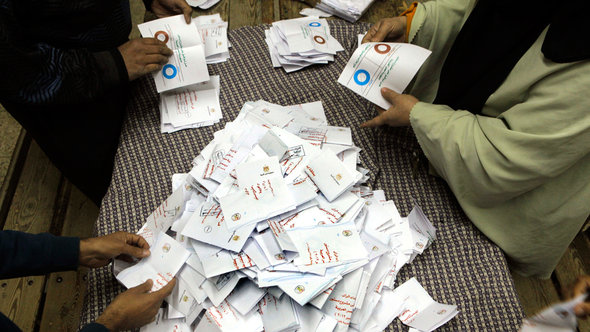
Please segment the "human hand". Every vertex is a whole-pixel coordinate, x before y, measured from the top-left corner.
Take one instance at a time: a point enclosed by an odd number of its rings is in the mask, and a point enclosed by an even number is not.
[[[150,279],[136,287],[127,290],[116,297],[99,317],[96,322],[102,324],[110,331],[131,330],[145,325],[153,321],[163,301],[173,290],[176,283],[176,277],[165,286],[156,292],[149,293],[154,282]]]
[[[380,42],[384,41],[389,42],[405,42],[406,40],[407,16],[402,16],[400,17],[395,17],[382,19],[370,28],[366,35],[365,35],[361,43],[372,42]]]
[[[130,261],[131,257],[142,258],[150,256],[149,245],[141,236],[134,234],[120,231],[104,236],[94,238],[84,239],[80,241],[80,245],[79,264],[91,268],[101,267],[107,265],[111,259],[118,256],[125,260]]]
[[[177,14],[183,14],[186,22],[188,25],[191,21],[192,8],[187,4],[185,0],[153,0],[151,5],[151,9],[155,15],[159,18],[170,16]]]
[[[399,94],[392,90],[387,88],[382,88],[381,91],[383,97],[393,105],[386,110],[379,107],[377,108],[379,115],[370,120],[363,123],[360,127],[377,127],[385,124],[393,127],[406,126],[410,126],[410,113],[415,104],[420,100],[411,95]]]
[[[131,40],[118,47],[118,49],[124,59],[130,82],[150,72],[156,71],[161,69],[163,65],[167,63],[169,58],[173,53],[164,43],[154,38],[143,38]]]
[[[579,276],[576,282],[570,290],[568,295],[570,299],[574,298],[583,294],[588,294],[590,291],[590,276],[586,275],[581,275],[583,276]],[[584,319],[590,316],[590,298],[587,297],[585,302],[579,304],[574,307],[574,311],[577,316]]]

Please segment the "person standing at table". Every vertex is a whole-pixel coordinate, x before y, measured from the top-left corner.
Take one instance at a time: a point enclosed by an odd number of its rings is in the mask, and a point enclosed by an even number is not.
[[[430,49],[433,53],[421,68],[406,94],[401,95],[384,88],[381,93],[393,105],[387,110],[379,110],[379,115],[363,124],[365,128],[382,125],[411,126],[424,153],[430,162],[432,170],[445,179],[467,215],[476,226],[505,252],[513,270],[526,276],[548,277],[590,213],[590,72],[590,25],[585,15],[589,8],[588,2],[578,0],[566,3],[567,9],[555,9],[555,4],[544,1],[438,0],[414,5],[400,17],[384,19],[372,27],[362,42],[405,41]]]
[[[131,27],[129,0],[50,0],[44,1],[22,0],[0,0],[0,102],[15,119],[22,125],[65,176],[98,205],[102,199],[110,182],[113,162],[129,92],[129,82],[147,73],[160,69],[172,53],[164,44],[153,38],[128,40]],[[188,25],[192,9],[184,0],[145,0],[146,5],[159,17],[183,13]]]
[[[74,270],[79,266],[94,268],[105,266],[115,257],[129,260],[133,257],[138,258],[144,258],[150,255],[148,243],[140,235],[124,232],[118,232],[100,237],[81,240],[75,237],[61,237],[46,233],[34,235],[16,231],[0,231],[0,279],[4,279],[32,275],[40,275],[60,271]],[[120,294],[113,300],[96,321],[85,326],[81,331],[88,332],[110,332],[138,328],[153,321],[163,301],[173,290],[177,280],[175,278],[160,290],[150,293],[153,281],[149,280]],[[0,331],[11,332],[21,330],[13,322],[0,312]]]

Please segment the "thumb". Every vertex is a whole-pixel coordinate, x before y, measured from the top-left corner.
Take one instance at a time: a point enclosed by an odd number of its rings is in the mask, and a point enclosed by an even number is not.
[[[388,88],[384,87],[382,88],[381,89],[381,93],[384,98],[393,105],[395,104],[395,100],[400,94]]]
[[[153,282],[150,278],[143,283],[137,286],[130,289],[128,290],[131,291],[135,291],[141,293],[145,293],[149,292],[152,288],[153,284]]]
[[[139,258],[143,258],[149,256],[150,253],[149,250],[141,248],[127,244],[125,244],[121,250],[121,254],[125,254],[134,257]]]
[[[155,296],[159,299],[163,299],[167,297],[167,296],[171,294],[176,284],[176,278],[174,278],[163,287],[157,291],[152,293]]]
[[[186,2],[185,0],[179,0],[179,6],[181,9],[183,13],[185,20],[187,24],[190,24],[191,21],[192,9]]]

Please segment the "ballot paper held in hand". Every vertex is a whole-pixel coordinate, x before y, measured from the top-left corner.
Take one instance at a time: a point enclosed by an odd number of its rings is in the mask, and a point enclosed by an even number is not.
[[[345,68],[339,77],[338,82],[377,105],[384,109],[388,109],[391,105],[381,94],[381,88],[388,88],[398,93],[402,93],[431,53],[431,51],[418,46],[406,43],[375,43],[371,42],[360,45],[350,58]]]
[[[199,32],[195,25],[186,23],[183,15],[177,15],[148,22],[138,25],[138,27],[143,37],[153,37],[163,42],[175,53],[169,58],[168,63],[163,66],[161,70],[153,73],[157,91],[162,92],[209,80],[209,75],[205,59],[205,49]]]

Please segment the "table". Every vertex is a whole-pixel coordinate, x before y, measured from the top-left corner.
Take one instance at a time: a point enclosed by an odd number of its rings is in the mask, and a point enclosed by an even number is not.
[[[459,315],[439,330],[444,331],[501,331],[518,330],[523,314],[503,253],[473,226],[462,210],[444,181],[428,174],[428,164],[410,128],[394,128],[360,129],[359,124],[376,115],[375,106],[337,83],[337,78],[357,45],[357,34],[368,30],[368,24],[351,24],[334,19],[330,23],[332,35],[341,42],[346,51],[337,54],[334,63],[310,67],[298,72],[287,74],[281,69],[272,67],[264,39],[265,26],[245,27],[229,32],[229,38],[232,44],[230,61],[209,66],[210,74],[221,74],[221,102],[224,118],[221,123],[211,127],[182,131],[172,134],[160,134],[159,98],[151,77],[142,78],[134,84],[127,117],[122,130],[111,185],[103,201],[95,229],[98,236],[121,230],[137,232],[148,216],[171,192],[171,174],[190,171],[192,160],[226,122],[234,119],[244,102],[262,99],[283,105],[287,105],[322,100],[330,125],[351,127],[355,144],[363,149],[361,156],[364,167],[372,171],[369,185],[374,189],[383,189],[388,199],[394,200],[401,214],[407,216],[416,200],[438,230],[435,243],[411,264],[404,267],[398,276],[398,284],[415,276],[434,299],[443,303],[458,305]],[[93,270],[89,273],[88,292],[80,324],[95,320],[114,296],[123,290],[114,277],[109,267]],[[388,328],[393,331],[408,330],[398,319]]]

